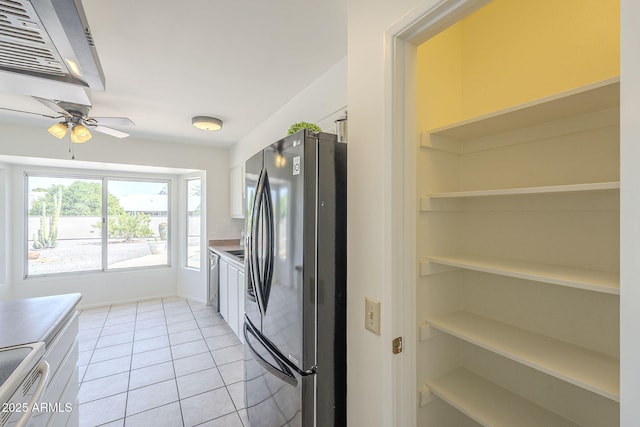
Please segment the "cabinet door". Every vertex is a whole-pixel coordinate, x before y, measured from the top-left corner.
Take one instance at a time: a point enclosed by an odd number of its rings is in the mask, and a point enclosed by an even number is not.
[[[242,333],[243,329],[244,319],[244,307],[245,285],[245,275],[243,271],[238,271],[238,337],[244,345],[244,334]]]
[[[234,267],[230,265],[228,272],[228,310],[229,316],[227,322],[235,334],[239,336],[238,323],[238,270]]]
[[[220,258],[219,263],[219,310],[222,317],[228,322],[228,276],[229,264]]]
[[[244,218],[244,169],[243,165],[240,165],[230,169],[230,214],[232,218]]]

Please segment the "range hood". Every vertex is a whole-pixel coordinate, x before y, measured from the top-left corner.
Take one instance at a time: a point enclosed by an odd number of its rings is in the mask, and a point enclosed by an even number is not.
[[[96,90],[104,90],[105,80],[84,11],[80,0],[0,0],[0,79],[18,74],[21,78],[37,79],[36,86],[42,87],[43,80],[54,84],[63,83]]]

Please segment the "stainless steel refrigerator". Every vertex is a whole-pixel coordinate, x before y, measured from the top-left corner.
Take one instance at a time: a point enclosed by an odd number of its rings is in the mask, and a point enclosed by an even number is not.
[[[337,142],[336,135],[302,130],[269,146],[249,159],[245,166],[245,182],[247,199],[245,264],[246,268],[245,299],[245,401],[249,420],[252,427],[303,426],[346,426],[346,215],[347,153],[346,144]]]

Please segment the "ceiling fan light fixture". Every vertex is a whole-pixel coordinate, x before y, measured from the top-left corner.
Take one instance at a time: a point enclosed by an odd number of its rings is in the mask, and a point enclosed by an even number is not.
[[[223,124],[222,120],[213,117],[205,116],[196,116],[192,118],[192,124],[197,128],[203,130],[209,131],[213,131],[220,130]]]
[[[91,139],[92,136],[88,129],[84,126],[79,124],[75,124],[71,132],[71,141],[75,143],[84,143]]]
[[[61,139],[65,136],[68,129],[67,123],[65,122],[58,122],[48,128],[48,132],[55,137],[59,139]]]

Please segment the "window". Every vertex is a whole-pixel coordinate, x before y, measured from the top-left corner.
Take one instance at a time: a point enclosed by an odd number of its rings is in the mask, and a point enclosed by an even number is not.
[[[195,178],[186,180],[187,186],[187,216],[187,234],[187,255],[186,266],[199,269],[201,256],[200,248],[201,212],[201,178]]]
[[[169,233],[169,181],[115,179],[103,177],[40,176],[26,174],[27,199],[26,206],[27,276],[87,271],[93,271],[163,265],[169,265],[167,246]]]
[[[100,270],[102,265],[102,241],[99,226],[102,216],[102,180],[90,179],[32,176],[28,176],[27,196],[28,275],[38,275],[55,273]]]
[[[129,180],[112,180],[107,180],[108,192],[108,204],[107,227],[108,233],[107,256],[109,269],[162,265],[168,264],[167,244],[168,238],[168,182],[135,181]]]

